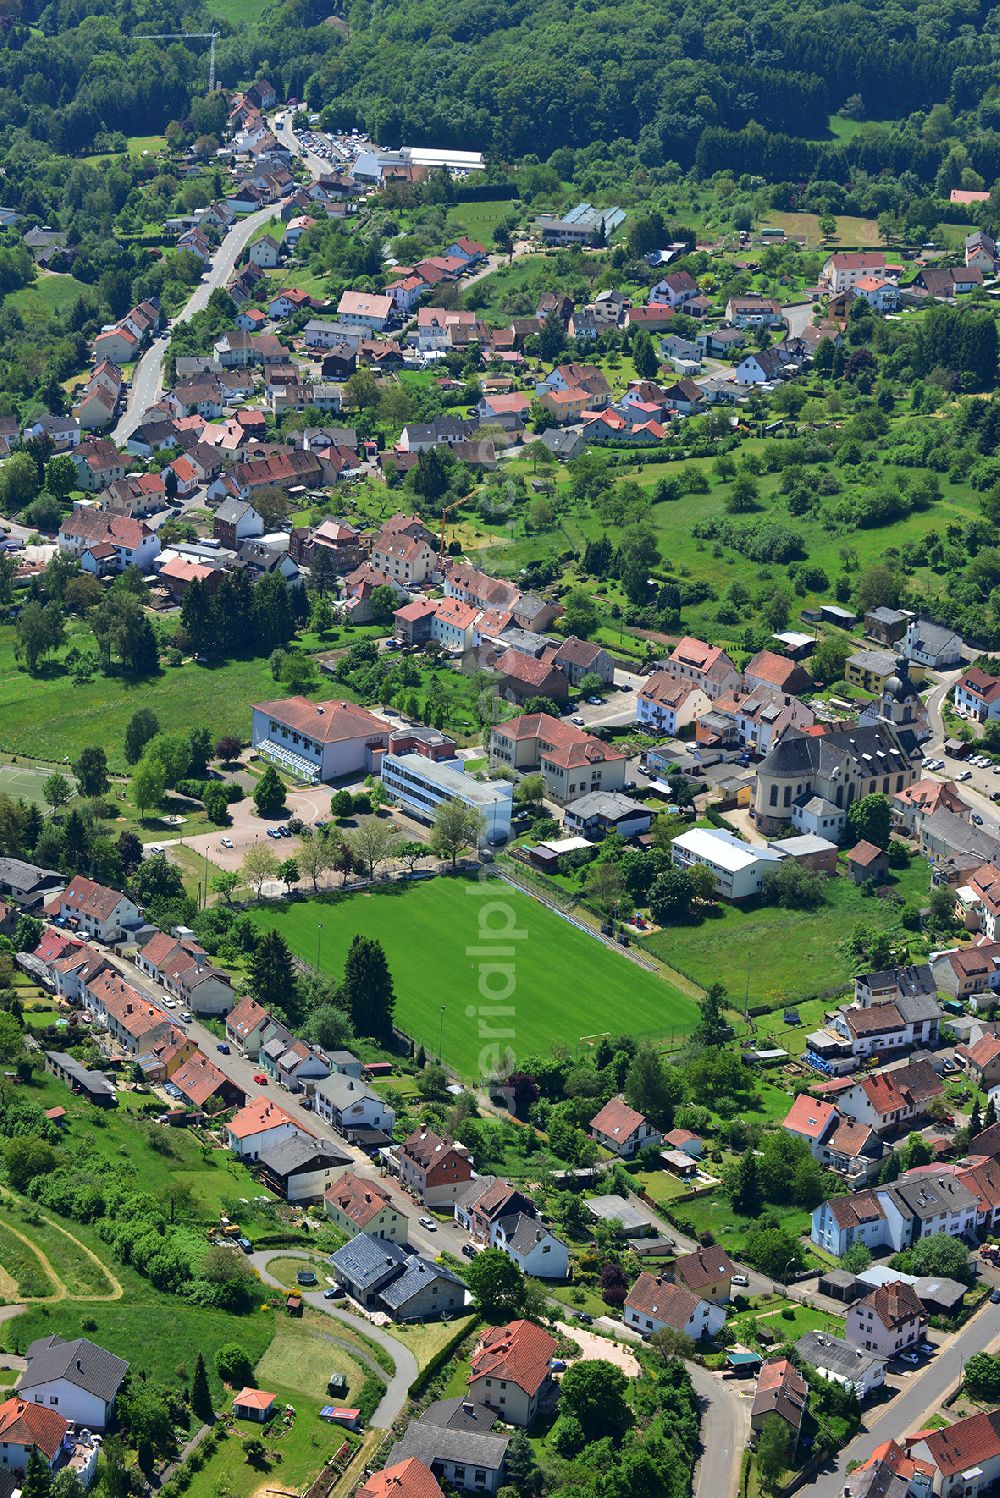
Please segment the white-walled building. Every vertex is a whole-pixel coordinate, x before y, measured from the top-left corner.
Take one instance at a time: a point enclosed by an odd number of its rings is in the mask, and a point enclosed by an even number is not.
[[[672,840],[674,866],[687,869],[696,864],[705,864],[713,873],[717,895],[730,900],[747,899],[759,893],[766,875],[778,865],[782,855],[774,850],[749,844],[723,829],[693,829]]]
[[[373,751],[387,747],[389,729],[386,723],[356,704],[345,701],[314,702],[299,695],[290,698],[255,704],[252,710],[252,743],[257,751],[308,780],[328,781],[371,773],[376,763]]]
[[[414,752],[401,754],[387,753],[381,759],[380,772],[383,784],[397,802],[419,820],[430,823],[433,819],[439,806],[448,801],[457,800],[480,813],[485,821],[482,843],[505,843],[510,837],[514,787],[507,781],[479,781],[466,774],[460,761],[436,761]]]

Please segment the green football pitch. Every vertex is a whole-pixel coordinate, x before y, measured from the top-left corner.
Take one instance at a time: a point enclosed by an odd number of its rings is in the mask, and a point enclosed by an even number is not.
[[[44,783],[53,772],[53,768],[38,768],[25,765],[0,764],[0,791],[12,797],[34,803],[43,809],[46,805],[43,790]],[[75,789],[75,782],[68,765],[60,771]]]
[[[698,1017],[693,999],[500,880],[472,881],[442,877],[418,883],[399,883],[339,897],[260,907],[250,912],[255,923],[280,930],[294,952],[332,978],[339,978],[351,939],[359,933],[379,938],[385,948],[397,995],[396,1023],[430,1054],[439,1055],[466,1079],[475,1081],[495,1068],[498,1057],[509,1051],[515,1066],[529,1053],[548,1053],[558,1043],[576,1047],[582,1039],[609,1032],[627,1032],[666,1041],[690,1032]]]

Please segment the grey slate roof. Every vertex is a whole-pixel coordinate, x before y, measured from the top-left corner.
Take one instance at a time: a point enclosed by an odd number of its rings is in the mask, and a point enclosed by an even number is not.
[[[895,983],[901,995],[914,999],[918,995],[935,995],[937,990],[930,964],[921,964],[877,971],[860,975],[859,980],[868,987],[881,989]]]
[[[610,820],[648,813],[648,808],[623,793],[594,791],[576,799],[565,808],[578,818],[588,818],[594,816],[604,816]]]
[[[378,1286],[384,1279],[397,1273],[400,1267],[405,1264],[409,1256],[405,1250],[390,1240],[379,1240],[367,1234],[360,1234],[349,1243],[330,1256],[329,1262],[346,1279],[353,1285],[368,1290]]]
[[[848,763],[865,778],[906,771],[917,746],[915,737],[910,730],[900,730],[885,722],[865,726],[854,726],[829,732],[819,738],[791,729],[772,747],[759,767],[759,775],[795,778],[802,778],[807,775],[828,775],[838,766]]]
[[[419,1255],[414,1254],[409,1257],[403,1274],[380,1292],[383,1303],[393,1312],[404,1308],[407,1303],[435,1280],[443,1280],[461,1287],[463,1282],[450,1270]]]
[[[919,648],[922,652],[937,655],[944,653],[961,654],[964,648],[962,637],[951,629],[926,620],[918,620],[912,625],[913,637],[908,643],[908,648]]]
[[[20,859],[4,857],[0,859],[0,887],[7,888],[16,894],[27,894],[46,884],[52,885],[64,882],[63,876],[56,871],[39,867]]]
[[[307,1170],[314,1170],[350,1164],[350,1157],[338,1151],[325,1141],[318,1143],[296,1134],[278,1143],[270,1145],[262,1150],[259,1157],[261,1164],[275,1174],[284,1177]]]
[[[886,1359],[852,1347],[844,1340],[826,1333],[812,1331],[799,1338],[795,1346],[803,1360],[818,1368],[825,1369],[834,1374],[855,1381],[864,1376],[873,1365],[886,1363]]]
[[[215,512],[215,519],[228,523],[236,524],[248,514],[257,513],[249,502],[232,498],[223,502]]]
[[[23,1395],[32,1388],[62,1379],[106,1402],[113,1400],[128,1370],[127,1362],[84,1338],[68,1342],[56,1334],[32,1342],[27,1350],[28,1365],[18,1384],[18,1392]]]
[[[497,1419],[482,1406],[474,1406],[486,1433],[473,1429],[458,1429],[437,1423],[432,1417],[433,1404],[420,1420],[412,1422],[390,1453],[389,1460],[390,1465],[415,1456],[431,1468],[435,1462],[450,1462],[498,1472],[504,1464],[510,1437],[488,1433],[488,1426]]]
[[[317,1094],[329,1103],[335,1110],[340,1111],[366,1099],[381,1101],[377,1094],[363,1082],[344,1073],[334,1072],[319,1083],[315,1089]]]
[[[528,1254],[538,1243],[555,1236],[539,1221],[525,1213],[520,1212],[500,1220],[498,1226],[502,1228],[506,1237],[507,1247],[522,1255]]]
[[[909,1179],[901,1178],[891,1185],[892,1194],[905,1212],[922,1221],[952,1213],[975,1208],[977,1203],[974,1195],[952,1175],[937,1176],[922,1174]]]

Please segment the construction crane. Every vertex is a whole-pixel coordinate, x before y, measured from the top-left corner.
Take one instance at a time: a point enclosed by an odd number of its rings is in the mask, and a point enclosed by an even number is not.
[[[214,93],[216,86],[216,41],[222,33],[214,32],[207,33],[133,34],[133,41],[148,40],[181,40],[206,39],[210,40],[209,94]]]

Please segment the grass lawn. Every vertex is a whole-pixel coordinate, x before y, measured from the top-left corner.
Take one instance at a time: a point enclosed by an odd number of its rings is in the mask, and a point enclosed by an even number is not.
[[[299,1257],[282,1256],[269,1260],[267,1264],[267,1272],[287,1287],[296,1289],[298,1285],[297,1276],[300,1271],[306,1272],[311,1271],[316,1275],[317,1284],[308,1288],[323,1287],[328,1277],[328,1268],[322,1255],[308,1256],[304,1253]]]
[[[634,1034],[678,1035],[689,1031],[697,1020],[694,1002],[666,983],[583,933],[525,895],[497,881],[469,881],[439,878],[416,884],[395,884],[372,892],[261,907],[250,912],[257,925],[278,929],[296,953],[315,961],[318,929],[322,924],[321,967],[329,975],[339,977],[352,937],[360,931],[377,935],[385,947],[397,994],[396,1022],[431,1053],[438,1054],[443,1002],[444,1059],[471,1080],[494,1067],[506,1048],[519,1057],[624,1025]]]
[[[446,1321],[432,1321],[407,1325],[398,1325],[392,1328],[392,1335],[409,1348],[416,1359],[419,1368],[423,1369],[442,1349],[461,1341],[474,1324],[476,1317],[470,1314]]]
[[[4,1280],[0,1282],[0,1288],[6,1294],[34,1299],[55,1296],[58,1292],[58,1287],[32,1246],[25,1242],[17,1234],[24,1232],[19,1223],[14,1226],[6,1214],[0,1218],[0,1263],[3,1267]]]
[[[31,285],[10,293],[4,299],[5,305],[12,306],[25,318],[47,318],[70,309],[81,294],[91,292],[91,288],[67,274],[40,272],[36,281]]]
[[[74,1233],[70,1225],[58,1222],[54,1216],[20,1200],[5,1197],[2,1203],[3,1215],[0,1221],[7,1233],[8,1243],[13,1236],[13,1230],[31,1243],[50,1264],[58,1285],[51,1287],[51,1278],[41,1265],[44,1279],[49,1282],[49,1288],[31,1292],[19,1278],[21,1293],[31,1295],[51,1293],[51,1289],[62,1287],[72,1297],[113,1297],[119,1288],[98,1258]],[[30,1250],[22,1243],[22,1254],[30,1254]]]
[[[152,154],[164,149],[166,145],[166,137],[160,133],[152,135],[127,136],[127,150],[132,155],[141,155],[144,151]]]
[[[124,770],[123,737],[130,715],[140,706],[154,711],[164,732],[204,724],[215,738],[226,733],[248,738],[251,702],[273,697],[275,685],[266,660],[234,661],[214,668],[189,664],[164,669],[154,678],[136,681],[96,674],[87,685],[76,685],[56,659],[42,667],[40,675],[33,678],[14,661],[12,629],[5,627],[0,630],[0,752],[72,761],[83,747],[100,743],[106,749],[112,769]],[[67,645],[85,649],[94,647],[88,629],[70,630]]]
[[[643,1191],[658,1203],[671,1201],[684,1196],[689,1188],[683,1181],[666,1170],[660,1171],[643,1171],[636,1174],[635,1179]]]
[[[842,1317],[779,1297],[766,1297],[767,1304],[730,1317],[727,1324],[740,1342],[756,1343],[757,1328],[763,1328],[771,1332],[779,1342],[795,1340],[811,1331],[822,1331],[838,1336],[843,1336],[844,1323]]]
[[[831,243],[831,249],[850,246],[868,248],[881,245],[882,241],[876,220],[836,214],[837,231]],[[789,237],[805,236],[807,248],[813,249],[825,243],[819,227],[819,216],[815,214],[773,211],[768,213],[764,221],[765,226],[781,227]],[[840,121],[842,127],[850,122]]]
[[[120,1092],[118,1109],[102,1111],[74,1095],[58,1080],[48,1076],[32,1090],[33,1099],[46,1107],[58,1105],[67,1108],[67,1148],[87,1160],[98,1162],[118,1178],[132,1180],[142,1190],[167,1193],[173,1187],[182,1185],[194,1194],[193,1210],[195,1219],[205,1224],[217,1220],[224,1202],[269,1194],[228,1151],[205,1148],[186,1129],[167,1130],[140,1117],[139,1109],[150,1100],[147,1095]],[[75,1234],[78,1225],[67,1223]]]
[[[209,14],[221,20],[230,22],[237,31],[256,24],[261,18],[271,0],[210,0],[206,7]]]
[[[743,1217],[735,1212],[728,1197],[718,1188],[708,1195],[676,1205],[672,1213],[679,1226],[683,1223],[694,1236],[707,1230],[733,1255],[740,1257],[745,1232],[755,1225],[756,1220]],[[781,1226],[794,1236],[808,1232],[810,1225],[810,1214],[803,1209],[792,1206],[781,1207],[768,1204],[765,1211],[776,1218]]]
[[[448,230],[457,236],[463,234],[482,243],[488,250],[492,248],[492,235],[498,224],[506,220],[513,211],[513,203],[509,200],[497,200],[462,203],[451,209],[448,216]]]
[[[705,987],[719,981],[742,1008],[749,968],[749,1004],[782,1009],[787,1002],[837,994],[848,987],[852,975],[850,961],[839,949],[839,943],[849,937],[858,923],[867,922],[890,929],[898,925],[898,911],[880,900],[868,898],[844,878],[837,877],[826,882],[827,901],[816,911],[793,911],[764,906],[743,909],[719,904],[715,914],[698,925],[668,927],[642,941],[655,956]],[[927,893],[930,875],[924,859],[917,859],[898,875],[897,889],[907,898]]]
[[[319,1410],[328,1402],[327,1381],[332,1373],[344,1373],[348,1380],[347,1404],[357,1398],[368,1371],[340,1347],[340,1328],[319,1313],[307,1311],[302,1320],[278,1316],[273,1339],[255,1367],[254,1384],[277,1394],[279,1409],[289,1406],[295,1413],[289,1425],[276,1417],[263,1428],[254,1422],[235,1420],[233,1433],[219,1443],[201,1471],[194,1475],[187,1491],[195,1498],[216,1498],[235,1493],[289,1492],[303,1489],[344,1440],[344,1432],[319,1419]],[[257,1471],[248,1467],[243,1452],[243,1440],[254,1435],[264,1440],[268,1455],[266,1467]]]

